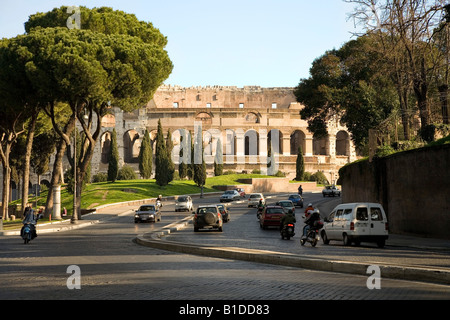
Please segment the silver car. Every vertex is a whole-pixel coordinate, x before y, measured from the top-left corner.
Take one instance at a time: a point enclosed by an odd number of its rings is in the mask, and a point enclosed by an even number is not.
[[[264,205],[265,203],[265,199],[263,195],[264,194],[258,193],[251,193],[248,199],[248,207],[257,206],[258,206],[260,199]]]
[[[193,205],[192,198],[189,196],[179,196],[175,202],[175,210],[176,212],[181,211],[192,211],[193,209]]]
[[[142,222],[154,222],[161,221],[161,213],[159,209],[154,205],[143,205],[139,207],[139,209],[135,211],[134,219],[135,223]]]

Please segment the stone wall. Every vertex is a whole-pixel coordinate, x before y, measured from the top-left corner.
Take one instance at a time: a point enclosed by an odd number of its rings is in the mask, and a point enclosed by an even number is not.
[[[344,167],[340,170],[340,184],[342,185],[343,203],[368,201],[381,203],[388,214],[390,232],[402,234],[410,234],[430,237],[450,239],[450,145],[423,148],[395,154],[384,158],[374,158],[371,163],[367,160],[355,162]]]

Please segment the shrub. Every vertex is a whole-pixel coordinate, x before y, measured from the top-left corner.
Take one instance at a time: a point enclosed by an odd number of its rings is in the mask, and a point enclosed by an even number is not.
[[[311,179],[315,179],[312,181],[316,181],[319,184],[329,184],[329,183],[323,172],[319,171],[317,171],[317,172],[312,175],[311,174]]]
[[[92,181],[93,183],[102,182],[106,182],[108,177],[106,173],[102,172],[101,172],[97,173],[97,174],[93,176],[93,180]]]
[[[127,165],[124,165],[119,171],[118,175],[117,180],[133,180],[137,179],[137,175],[132,167]]]

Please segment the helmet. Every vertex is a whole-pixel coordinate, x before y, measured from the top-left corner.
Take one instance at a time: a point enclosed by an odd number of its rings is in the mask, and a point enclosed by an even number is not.
[[[162,198],[162,195],[157,196],[160,198]]]
[[[313,206],[312,203],[308,203],[308,207],[312,207]]]
[[[320,213],[319,209],[316,208],[313,213],[317,213],[320,214]]]

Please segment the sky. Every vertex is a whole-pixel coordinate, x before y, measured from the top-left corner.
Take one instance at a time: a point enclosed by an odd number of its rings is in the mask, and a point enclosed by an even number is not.
[[[135,14],[139,20],[150,22],[168,38],[167,51],[174,65],[172,73],[164,84],[179,85],[184,87],[199,86],[227,86],[296,87],[301,79],[309,77],[309,70],[314,60],[322,55],[328,50],[340,48],[344,43],[354,38],[351,33],[356,31],[353,21],[348,19],[348,14],[352,12],[354,6],[341,0],[230,0],[224,1],[208,0],[109,0],[77,1],[39,0],[0,0],[0,38],[10,38],[24,33],[24,24],[33,13],[51,11],[54,7],[79,5],[91,8],[106,6],[129,13]]]

